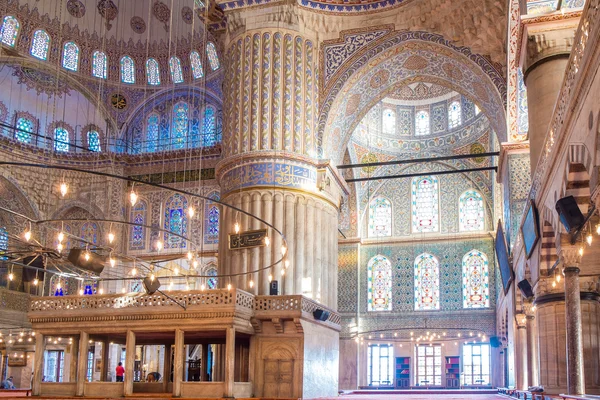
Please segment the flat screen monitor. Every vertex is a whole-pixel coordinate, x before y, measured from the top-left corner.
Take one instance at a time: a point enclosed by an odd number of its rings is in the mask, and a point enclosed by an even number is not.
[[[509,256],[504,233],[501,222],[499,220],[496,234],[495,247],[495,251],[498,262],[498,266],[500,270],[501,277],[505,294],[507,293],[514,278],[514,274],[511,266],[509,260]]]

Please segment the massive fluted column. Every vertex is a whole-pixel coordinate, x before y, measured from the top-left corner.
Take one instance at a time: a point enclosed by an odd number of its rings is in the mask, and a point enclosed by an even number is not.
[[[284,261],[273,268],[236,278],[231,281],[238,287],[259,294],[269,294],[269,276],[278,281],[280,294],[304,294],[329,306],[335,306],[337,295],[337,260],[337,216],[341,197],[347,188],[333,167],[325,160],[316,158],[319,153],[319,144],[317,139],[318,93],[318,56],[315,35],[308,30],[299,28],[294,18],[279,22],[276,27],[242,26],[227,38],[225,67],[224,104],[223,160],[217,165],[217,178],[220,184],[222,201],[234,204],[272,224],[286,236],[288,267],[283,275]],[[222,214],[220,235],[220,269],[230,273],[256,271],[280,260],[282,256],[281,246],[283,242],[273,230],[269,229],[271,245],[241,250],[230,250],[226,244],[236,222],[241,223],[241,232],[265,228],[263,224],[249,218],[242,218],[235,211]],[[274,8],[264,12],[277,14],[283,8]],[[244,21],[259,24],[254,17]]]
[[[524,79],[527,89],[527,96],[529,115],[529,134],[531,169],[531,173],[534,173],[542,150],[559,91],[563,81],[566,67],[573,43],[574,34],[579,22],[578,17],[573,19],[557,21],[551,24],[546,23],[534,24],[526,24],[527,39],[526,54],[523,60]]]

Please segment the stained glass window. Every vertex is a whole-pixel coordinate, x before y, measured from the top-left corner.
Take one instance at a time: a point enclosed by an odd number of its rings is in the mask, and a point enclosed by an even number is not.
[[[461,195],[459,199],[459,231],[480,231],[484,229],[484,214],[483,199],[479,192],[472,190],[468,190]]]
[[[169,64],[171,76],[173,83],[181,83],[184,81],[183,76],[180,59],[176,56],[172,56],[169,61]]]
[[[91,151],[96,152],[100,152],[101,150],[100,139],[99,134],[96,130],[91,130],[87,132],[88,149]]]
[[[149,58],[146,62],[146,66],[147,80],[148,84],[153,85],[160,85],[160,70],[158,62],[154,59],[153,58]]]
[[[128,286],[128,292],[131,293],[138,293],[143,291],[143,283],[141,279],[136,279],[134,280],[130,280]]]
[[[209,42],[207,45],[206,50],[210,66],[213,71],[217,70],[220,66],[220,64],[216,48],[214,44],[215,43]]]
[[[50,296],[61,296],[68,295],[69,289],[68,279],[58,275],[53,275],[50,281]]]
[[[448,121],[449,127],[450,129],[454,128],[458,126],[462,123],[461,110],[461,106],[459,102],[455,101],[451,103],[450,104],[448,108]]]
[[[173,149],[180,149],[185,148],[187,139],[188,130],[189,112],[189,108],[187,104],[183,102],[179,102],[174,106],[173,111],[173,116],[172,133],[171,144]]]
[[[377,255],[370,259],[368,263],[368,311],[392,311],[392,269],[391,264],[387,258],[381,255]]]
[[[412,180],[412,225],[414,233],[425,232],[438,232],[438,183],[437,179],[431,176],[425,177],[417,177]]]
[[[517,117],[518,135],[527,135],[529,128],[527,90],[524,81],[522,70],[519,68],[517,71]]]
[[[416,113],[415,120],[415,132],[417,136],[426,135],[430,134],[430,126],[429,113],[426,111],[420,111]]]
[[[416,257],[414,265],[414,289],[415,295],[414,300],[415,306],[415,310],[438,310],[440,307],[440,292],[439,263],[436,257],[428,253],[424,253]]]
[[[105,53],[101,51],[94,51],[92,59],[92,76],[104,79],[107,79],[107,57]]]
[[[38,30],[34,32],[31,47],[30,52],[32,56],[42,60],[46,60],[48,55],[49,46],[50,38],[48,34],[43,30]]]
[[[205,207],[204,214],[205,212],[204,235],[204,244],[213,244],[218,243],[219,229],[219,223],[220,211],[217,205],[210,201],[205,202]],[[216,193],[214,193],[208,196],[209,197],[219,201],[219,195]]]
[[[7,230],[4,228],[0,228],[0,260],[3,260],[7,258],[3,255],[8,251],[8,239],[9,239]]]
[[[167,199],[165,206],[164,219],[164,229],[182,236],[187,236],[188,230],[188,220],[187,216],[188,202],[187,198],[180,194],[176,193]],[[165,232],[164,237],[164,249],[182,249],[187,247],[187,244],[185,240],[178,236]]]
[[[208,289],[216,289],[217,287],[218,282],[218,278],[216,278],[217,274],[217,269],[213,267],[212,267],[208,270],[206,275],[210,276],[212,277],[207,279],[207,285]]]
[[[20,25],[17,19],[11,16],[6,16],[3,21],[2,27],[0,33],[1,42],[11,47],[15,47],[16,40],[20,26]]]
[[[190,54],[190,63],[191,65],[193,78],[196,79],[202,78],[204,74],[200,56],[198,52],[193,50]]]
[[[86,241],[90,243],[97,244],[98,228],[97,224],[94,222],[87,222],[82,225],[81,232],[81,238]]]
[[[209,147],[215,145],[217,141],[216,134],[216,127],[215,110],[211,107],[207,107],[204,112],[203,133],[203,137],[202,141],[204,146]]]
[[[20,117],[17,120],[15,135],[15,138],[19,141],[23,143],[30,143],[31,141],[32,135],[31,135],[34,131],[34,122],[28,118]]]
[[[146,228],[142,226],[146,224],[147,212],[147,203],[143,200],[139,200],[131,210],[130,215],[130,222],[137,225],[132,225],[130,231],[130,237],[129,250],[142,250],[145,248],[146,236]]]
[[[388,134],[393,134],[395,133],[396,121],[396,115],[395,111],[389,108],[383,110],[382,123],[382,132]]]
[[[73,71],[77,71],[78,69],[79,56],[80,50],[77,44],[73,42],[68,42],[64,44],[62,65],[64,68]]]
[[[69,133],[66,129],[61,127],[54,128],[54,150],[56,151],[65,152],[69,151]]]
[[[462,265],[463,295],[463,308],[485,308],[490,306],[489,273],[488,259],[486,254],[477,250],[472,250],[463,256]]]
[[[379,197],[372,200],[369,207],[369,215],[368,236],[371,237],[392,236],[392,206],[390,201],[381,197]]]
[[[135,84],[135,64],[133,59],[129,56],[123,56],[120,61],[121,71],[121,82],[129,84]]]
[[[159,116],[156,114],[151,114],[147,120],[146,146],[147,152],[153,152],[157,151],[158,147],[159,135]]]

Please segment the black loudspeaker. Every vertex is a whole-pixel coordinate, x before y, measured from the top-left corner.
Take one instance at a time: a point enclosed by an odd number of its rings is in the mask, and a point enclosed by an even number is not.
[[[25,282],[31,282],[35,280],[36,275],[39,281],[43,281],[44,277],[45,261],[44,256],[40,255],[39,255],[25,257],[21,263],[27,265],[34,268],[23,267],[23,271],[22,280]]]
[[[565,227],[568,233],[570,233],[582,227],[585,221],[585,217],[581,212],[574,197],[573,196],[569,196],[558,200],[555,206],[560,218],[561,222]]]
[[[89,260],[85,260],[85,254],[86,250],[79,248],[74,248],[69,251],[67,259],[74,265],[80,268],[91,272],[97,275],[101,274],[104,268],[104,262],[103,258],[93,252],[89,252]]]
[[[329,311],[324,310],[320,309],[318,309],[313,312],[313,315],[316,320],[325,321],[327,320],[330,314]]]
[[[278,295],[278,281],[276,280],[272,280],[270,283],[270,295]]]
[[[490,346],[496,348],[501,347],[501,341],[497,336],[493,336],[491,337],[490,338]]]
[[[527,279],[526,279],[519,282],[518,285],[519,288],[524,297],[528,299],[534,296],[533,290],[531,285]]]
[[[143,281],[143,285],[146,292],[146,294],[153,294],[159,289],[161,285],[158,279],[155,278],[153,281],[150,277],[145,277]]]

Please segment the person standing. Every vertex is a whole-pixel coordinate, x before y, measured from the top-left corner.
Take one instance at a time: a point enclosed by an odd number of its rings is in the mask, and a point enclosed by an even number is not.
[[[125,370],[123,366],[122,367],[122,362],[119,362],[117,367],[116,368],[116,382],[123,382],[124,380],[124,376]]]

